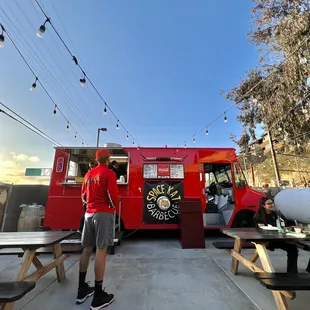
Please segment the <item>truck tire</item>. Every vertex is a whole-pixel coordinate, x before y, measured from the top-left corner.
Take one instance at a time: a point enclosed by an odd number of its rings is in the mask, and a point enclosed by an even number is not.
[[[255,227],[254,220],[253,221],[254,212],[248,211],[250,212],[239,212],[234,220],[232,227],[235,228],[246,228]]]

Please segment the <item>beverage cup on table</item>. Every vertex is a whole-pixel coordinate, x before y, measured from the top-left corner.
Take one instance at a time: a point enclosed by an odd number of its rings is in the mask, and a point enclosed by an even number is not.
[[[294,229],[296,233],[301,233],[302,231],[302,227],[298,226],[295,226]]]

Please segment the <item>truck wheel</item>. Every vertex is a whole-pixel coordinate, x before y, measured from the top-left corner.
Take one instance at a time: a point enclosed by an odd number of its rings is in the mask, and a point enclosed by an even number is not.
[[[242,212],[237,214],[232,226],[234,228],[246,228],[255,227],[254,221],[253,219],[254,213],[244,212]]]

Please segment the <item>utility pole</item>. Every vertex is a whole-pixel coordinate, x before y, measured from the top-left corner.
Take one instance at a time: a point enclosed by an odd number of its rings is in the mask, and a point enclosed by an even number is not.
[[[280,186],[281,179],[280,176],[278,165],[273,143],[271,131],[268,129],[267,128],[267,133],[271,149],[271,154],[276,177],[277,185]]]
[[[99,147],[100,135],[100,133],[101,131],[106,132],[107,130],[107,128],[98,128],[97,137],[97,147]]]

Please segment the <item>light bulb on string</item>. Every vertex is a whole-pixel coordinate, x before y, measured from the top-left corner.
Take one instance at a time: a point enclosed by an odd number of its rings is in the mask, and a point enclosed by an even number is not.
[[[1,23],[0,25],[1,29],[0,40],[0,48],[3,48],[4,46],[5,39],[4,35],[5,29]]]
[[[84,142],[82,140],[82,147],[84,147]]]
[[[106,115],[107,113],[107,105],[105,104],[104,110],[103,114]]]
[[[69,131],[70,130],[69,121],[67,121],[67,123],[66,130]]]
[[[56,115],[57,111],[57,105],[54,106],[53,115]]]
[[[117,121],[116,128],[117,129],[119,129],[119,121]]]
[[[227,123],[228,120],[226,115],[225,113],[224,122],[225,123]]]
[[[76,131],[74,138],[75,139],[77,139],[77,133]]]
[[[86,85],[86,75],[84,71],[83,72],[83,78],[80,79],[80,83],[82,88],[84,88]]]
[[[258,101],[256,98],[252,97],[252,101],[255,105],[256,103],[257,105]]]
[[[129,135],[127,133],[126,139],[128,140],[129,139]]]
[[[40,26],[38,31],[37,34],[38,37],[43,38],[46,30],[46,27],[45,26],[47,22],[50,22],[50,20],[48,17],[45,22]]]
[[[38,78],[36,77],[35,81],[32,85],[30,89],[30,91],[35,91],[35,90],[37,86],[37,84]]]
[[[206,135],[207,137],[209,133],[208,129],[207,128],[205,133]]]
[[[197,138],[193,137],[193,143],[196,143],[196,139]]]
[[[187,146],[188,145],[184,144],[184,148],[187,148]]]
[[[135,142],[135,141],[133,141],[132,143],[134,146]]]

